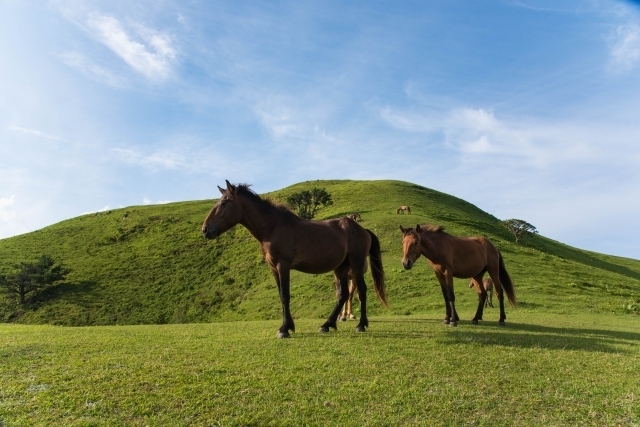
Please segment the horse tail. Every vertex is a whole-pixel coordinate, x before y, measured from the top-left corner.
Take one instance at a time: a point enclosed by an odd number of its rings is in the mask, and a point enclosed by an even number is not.
[[[379,300],[388,308],[388,304],[386,300],[385,283],[384,271],[381,256],[381,252],[379,239],[374,233],[369,230],[366,230],[370,235],[372,239],[372,243],[369,252],[371,274],[373,278],[375,290]]]
[[[512,307],[516,307],[516,299],[514,285],[508,273],[504,264],[503,258],[500,252],[498,252],[499,256],[499,276],[503,289],[507,296],[509,302]]]

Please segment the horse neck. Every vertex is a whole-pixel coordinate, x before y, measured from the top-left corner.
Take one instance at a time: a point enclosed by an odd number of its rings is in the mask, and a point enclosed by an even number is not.
[[[258,241],[263,242],[268,231],[275,222],[277,222],[277,212],[266,205],[266,202],[259,200],[254,200],[247,197],[243,197],[240,199],[243,210],[242,216],[239,223],[246,227],[249,231]]]
[[[437,248],[440,240],[444,237],[438,233],[423,231],[421,234],[421,246],[423,255],[429,259],[433,259],[438,253]]]

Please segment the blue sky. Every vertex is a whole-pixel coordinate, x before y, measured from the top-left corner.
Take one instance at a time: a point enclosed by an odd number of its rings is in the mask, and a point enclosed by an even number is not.
[[[53,1],[0,0],[0,239],[27,232],[85,213],[134,205],[214,198],[225,179],[252,184],[257,193],[276,190],[300,181],[320,179],[394,179],[412,182],[457,196],[502,219],[517,218],[530,222],[545,236],[583,249],[640,259],[640,6],[636,2],[614,1],[348,1],[104,1],[57,0]]]

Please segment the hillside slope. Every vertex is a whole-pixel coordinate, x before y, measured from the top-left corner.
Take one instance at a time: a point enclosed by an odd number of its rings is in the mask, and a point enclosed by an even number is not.
[[[15,263],[35,260],[42,254],[51,255],[71,269],[67,281],[44,292],[35,303],[23,310],[0,302],[0,320],[27,323],[45,323],[73,325],[176,323],[279,318],[281,310],[276,287],[255,240],[241,225],[215,240],[205,240],[200,233],[201,223],[213,204],[213,200],[149,206],[137,206],[73,218],[31,233],[0,240],[0,272],[8,272]],[[563,313],[585,310],[616,313],[637,312],[640,292],[640,261],[598,254],[573,248],[538,235],[528,238],[520,245],[515,245],[507,231],[501,227],[497,218],[458,198],[410,183],[395,181],[307,181],[264,196],[283,202],[288,194],[315,186],[324,187],[333,196],[334,204],[320,211],[319,220],[359,212],[363,218],[362,225],[377,234],[381,241],[390,309],[383,308],[376,300],[370,304],[371,315],[380,315],[443,312],[442,296],[432,271],[423,258],[410,272],[401,267],[401,225],[408,227],[420,223],[443,224],[449,233],[457,235],[484,235],[494,242],[503,255],[507,268],[515,282],[520,310],[544,310]],[[293,273],[291,306],[295,318],[323,318],[329,314],[335,299],[332,274],[314,275]],[[476,307],[476,293],[467,288],[467,280],[456,280],[457,307],[462,315],[470,318]],[[412,215],[397,215],[396,208],[404,204],[411,205]],[[488,310],[484,320],[497,319],[497,310]]]

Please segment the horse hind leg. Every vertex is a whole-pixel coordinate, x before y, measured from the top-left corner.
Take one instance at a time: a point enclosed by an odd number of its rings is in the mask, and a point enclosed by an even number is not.
[[[504,293],[500,279],[499,275],[499,271],[497,267],[488,270],[490,276],[493,282],[494,288],[498,298],[499,305],[500,315],[498,323],[499,326],[505,326],[506,315],[504,307]]]
[[[338,300],[328,319],[324,324],[320,326],[319,331],[323,333],[329,332],[330,328],[337,329],[337,320],[344,305],[348,298],[348,277],[349,265],[347,260],[343,264],[334,271]]]
[[[356,278],[356,283],[360,305],[361,314],[360,315],[360,320],[356,328],[356,332],[365,332],[367,327],[369,326],[368,321],[366,303],[366,296],[367,290],[366,285],[363,274],[359,274]]]
[[[353,299],[354,295],[357,291],[357,285],[355,279],[351,278],[349,285],[349,294],[348,299],[346,303],[347,310],[346,314],[349,320],[353,320],[357,318],[355,316],[353,313]]]
[[[484,270],[482,273],[472,278],[471,282],[475,288],[478,295],[478,305],[476,313],[474,317],[471,322],[474,325],[481,321],[483,317],[483,310],[485,306],[486,308],[487,295],[486,291],[482,283],[482,278],[484,274]]]

